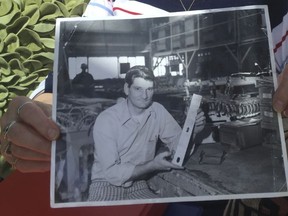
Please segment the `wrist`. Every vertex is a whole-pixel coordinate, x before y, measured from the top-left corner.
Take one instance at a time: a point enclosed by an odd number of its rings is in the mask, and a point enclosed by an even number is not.
[[[162,167],[158,165],[160,164],[156,162],[155,159],[150,161],[149,160],[148,164],[147,164],[150,170],[150,172],[154,172],[157,171],[155,172],[162,170],[161,168]]]

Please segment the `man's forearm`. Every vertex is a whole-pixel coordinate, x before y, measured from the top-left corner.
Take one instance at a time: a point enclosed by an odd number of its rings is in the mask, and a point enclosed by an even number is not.
[[[130,178],[129,177],[128,181],[133,181],[138,179],[138,180],[146,176],[146,175],[156,171],[168,171],[172,169],[183,169],[183,168],[168,161],[167,158],[169,158],[171,156],[171,152],[163,152],[156,155],[156,157],[154,159],[143,164],[137,165],[135,167]]]
[[[149,161],[149,162],[135,166],[135,167],[131,176],[127,181],[127,182],[129,181],[133,181],[141,179],[145,177],[146,175],[155,171],[155,169],[152,164],[152,161]]]

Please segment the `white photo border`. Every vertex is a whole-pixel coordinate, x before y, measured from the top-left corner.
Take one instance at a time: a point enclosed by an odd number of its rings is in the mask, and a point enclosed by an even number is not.
[[[240,194],[218,195],[213,196],[213,195],[204,196],[178,197],[154,199],[136,200],[114,201],[92,202],[77,202],[57,203],[55,199],[56,156],[56,140],[52,143],[50,187],[50,201],[51,207],[55,208],[72,207],[95,206],[125,205],[151,203],[164,203],[177,202],[198,201],[219,200],[232,199],[241,199],[271,197],[282,197],[288,195],[287,191],[280,192],[258,193]],[[77,21],[82,22],[94,20],[98,20],[139,19],[152,18],[150,15],[149,17],[140,15],[141,16],[127,17],[118,17],[92,18],[65,18],[57,19],[56,26],[56,38],[54,67],[53,88],[53,100],[52,119],[56,122],[57,113],[58,83],[57,73],[58,75],[59,65],[63,62],[59,62],[59,58],[61,34],[61,23]],[[250,6],[227,8],[216,9],[196,11],[171,13],[169,16],[180,16],[220,12],[242,10],[262,9],[265,11],[268,39],[273,77],[274,87],[277,88],[276,66],[274,58],[272,37],[271,36],[271,30],[267,6]],[[286,180],[286,188],[287,186],[288,176],[287,172],[288,168],[287,155],[284,133],[281,115],[278,114],[279,129],[281,141],[281,145],[283,157],[284,168]],[[168,16],[164,15],[157,16],[157,15],[152,17],[154,18]]]

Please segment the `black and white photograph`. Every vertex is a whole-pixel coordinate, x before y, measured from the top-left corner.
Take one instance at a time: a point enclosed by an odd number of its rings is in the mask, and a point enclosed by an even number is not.
[[[80,18],[58,19],[56,26],[56,41],[53,86],[55,94],[53,101],[53,117],[61,129],[61,136],[52,146],[51,185],[51,207],[92,206],[229,199],[287,196],[287,156],[281,116],[272,109],[272,96],[277,85],[275,65],[271,41],[271,32],[267,8],[263,6],[251,6],[246,7],[175,13],[158,16],[109,17],[101,19]]]

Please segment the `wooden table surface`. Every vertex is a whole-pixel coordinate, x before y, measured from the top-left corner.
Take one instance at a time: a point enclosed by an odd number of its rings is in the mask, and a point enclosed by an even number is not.
[[[238,194],[264,193],[287,191],[285,176],[280,150],[270,148],[262,146],[257,146],[235,152],[227,153],[224,158],[223,162],[219,164],[223,152],[228,150],[220,144],[202,144],[184,165],[186,170],[172,170],[171,172],[161,173],[152,178],[150,182],[152,186],[156,187],[164,197],[177,196],[192,196],[215,195]],[[201,163],[199,163],[201,153],[203,154]]]

